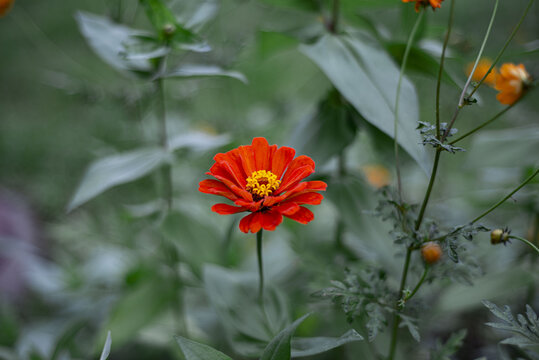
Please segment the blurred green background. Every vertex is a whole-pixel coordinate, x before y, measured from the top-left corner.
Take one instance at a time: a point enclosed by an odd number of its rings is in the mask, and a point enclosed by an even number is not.
[[[212,134],[229,134],[231,142],[216,149],[200,151],[189,149],[177,152],[173,165],[176,212],[161,227],[155,226],[155,199],[160,196],[157,174],[111,189],[69,214],[65,210],[89,164],[100,157],[158,142],[152,84],[112,69],[93,52],[80,32],[74,15],[79,11],[102,15],[136,28],[151,29],[136,0],[70,1],[17,0],[11,12],[0,19],[0,359],[70,359],[97,358],[107,330],[113,328],[113,359],[176,359],[172,336],[177,331],[177,302],[166,283],[179,271],[183,280],[181,307],[186,309],[189,334],[241,359],[229,338],[222,335],[227,329],[207,280],[209,263],[252,273],[255,280],[254,237],[240,234],[231,218],[219,216],[208,209],[215,200],[196,191],[215,154],[249,142],[256,136],[265,136],[271,143],[294,146],[303,142],[298,126],[311,116],[332,85],[313,62],[297,50],[301,41],[292,35],[323,27],[322,14],[279,1],[171,1],[172,10],[210,4],[216,15],[199,30],[213,50],[203,54],[182,53],[171,56],[171,62],[207,62],[244,73],[247,84],[226,77],[166,81],[167,120],[173,135],[192,129]],[[331,279],[341,278],[350,260],[332,245],[336,219],[348,211],[364,219],[376,204],[375,189],[365,181],[364,165],[381,164],[393,171],[392,145],[385,136],[360,130],[346,151],[354,192],[351,202],[343,203],[339,195],[330,196],[314,211],[317,219],[306,228],[288,221],[275,232],[267,235],[267,276],[285,298],[277,308],[293,320],[311,309],[318,312],[298,332],[304,336],[339,336],[349,328],[341,312],[328,302],[310,297],[311,293],[328,286]],[[445,156],[429,213],[451,226],[473,218],[519,183],[537,163],[539,151],[539,104],[536,90],[496,123],[462,144],[468,152]],[[526,256],[526,249],[518,243],[504,249],[488,247],[488,235],[482,234],[469,249],[483,269],[473,287],[442,282],[426,289],[424,301],[434,303],[420,317],[425,347],[461,328],[468,328],[468,337],[458,359],[498,358],[496,344],[500,335],[482,325],[488,318],[480,299],[500,300],[522,312],[524,303],[539,306],[537,263]],[[458,1],[446,70],[460,86],[466,80],[465,68],[476,56],[492,10],[493,0]],[[411,5],[393,1],[343,1],[342,28],[355,27],[372,30],[372,23],[384,41],[404,43],[415,15]],[[387,235],[388,226],[368,230],[347,217],[346,247],[360,262],[388,265],[389,273],[398,271],[401,262]],[[510,225],[519,236],[537,236],[539,213],[536,181],[484,221],[490,227]],[[524,63],[532,76],[539,77],[539,4],[535,4],[501,61]],[[494,58],[519,18],[528,1],[502,1],[485,54]],[[478,93],[479,103],[464,110],[456,125],[461,131],[470,129],[502,109],[492,88],[483,87]],[[441,10],[428,12],[420,47],[439,54],[448,14],[447,0]],[[433,121],[435,77],[410,70],[409,75],[416,87],[421,121]],[[406,158],[403,181],[409,201],[420,202],[428,179],[414,162]],[[442,118],[448,122],[461,91],[449,83],[442,86]],[[317,357],[321,359],[351,359],[364,352],[365,343],[357,343]],[[165,237],[173,238],[181,256],[180,267],[159,250]],[[316,162],[321,176],[332,184],[336,160]],[[382,352],[387,344],[386,334],[375,341]],[[418,358],[428,358],[410,341],[407,346],[415,350]]]

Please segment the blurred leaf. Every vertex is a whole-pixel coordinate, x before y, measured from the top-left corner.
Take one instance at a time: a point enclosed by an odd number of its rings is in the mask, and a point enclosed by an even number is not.
[[[135,37],[144,33],[126,26],[113,23],[108,18],[80,11],[74,16],[77,22],[80,30],[87,42],[98,56],[104,61],[116,69],[121,70],[151,71],[152,65],[144,58],[130,58],[124,55],[128,46],[137,41]]]
[[[337,90],[333,89],[319,104],[315,114],[299,124],[292,136],[292,142],[294,146],[299,152],[308,154],[317,162],[324,163],[334,156],[339,154],[354,141],[357,129],[356,122],[354,118],[358,115],[355,109],[348,104],[342,97]]]
[[[217,15],[220,5],[220,1],[216,0],[205,1],[195,0],[178,0],[171,3],[171,9],[177,17],[180,23],[184,24],[185,28],[197,31]]]
[[[258,357],[275,334],[289,323],[288,308],[285,297],[273,287],[266,285],[265,294],[265,306],[262,310],[258,297],[258,278],[255,273],[234,271],[213,265],[204,266],[204,282],[206,291],[213,307],[218,313],[221,323],[225,329],[225,336],[235,351],[243,356],[250,357]]]
[[[324,337],[302,338],[293,338],[291,344],[292,352],[291,350],[292,357],[301,357],[310,356],[323,353],[348,343],[363,340],[363,337],[354,330],[352,329],[338,338]]]
[[[170,154],[160,148],[146,148],[110,156],[98,160],[92,163],[89,167],[67,208],[68,212],[72,210],[98,195],[114,186],[136,180],[150,173],[164,163],[170,158]]]
[[[367,35],[360,33],[353,37],[346,35],[339,36],[325,35],[314,45],[301,45],[300,50],[318,65],[344,97],[354,106],[365,119],[390,136],[394,136],[394,104],[399,73],[399,69],[376,41]],[[408,79],[404,78],[401,91],[398,128],[399,132],[398,142],[417,162],[426,173],[430,172],[428,157],[425,149],[420,144],[420,137],[416,130],[417,124],[419,119],[417,98],[414,86]]]
[[[410,50],[407,66],[407,70],[414,71],[437,79],[439,70],[439,60],[435,58],[429,53],[418,47],[412,47]],[[405,52],[406,44],[402,43],[387,43],[386,47],[388,51],[397,63],[401,64]],[[444,68],[442,75],[442,81],[454,86],[459,89],[461,88],[453,79]]]
[[[199,131],[190,131],[176,135],[169,138],[168,143],[171,150],[188,149],[194,151],[202,152],[228,144],[231,140],[230,135],[214,135]]]
[[[401,322],[399,326],[400,327],[406,327],[409,331],[412,337],[419,343],[420,341],[420,336],[417,325],[416,326],[417,319],[411,318],[411,317],[400,314]]]
[[[108,320],[103,326],[102,337],[103,339],[107,328],[107,334],[111,333],[115,333],[115,339],[114,346],[119,347],[136,336],[139,331],[150,324],[156,317],[168,309],[168,305],[172,299],[176,289],[171,288],[168,281],[154,274],[142,280],[135,288],[128,292],[116,303]]]
[[[104,345],[103,350],[100,357],[100,360],[107,360],[110,353],[112,339],[111,338],[111,331],[108,331],[106,340]]]
[[[320,2],[313,0],[258,0],[262,3],[268,4],[273,6],[290,8],[308,11],[314,11],[318,12],[320,9]]]
[[[291,340],[292,336],[296,329],[310,314],[306,314],[300,318],[295,321],[283,330],[274,338],[271,341],[265,349],[261,356],[260,360],[290,360],[291,356]]]
[[[181,360],[232,360],[231,358],[224,354],[206,345],[198,343],[193,341],[179,336],[175,336],[176,340],[181,350]]]
[[[436,344],[436,348],[431,351],[431,360],[451,360],[450,356],[456,353],[462,347],[463,341],[467,334],[466,328],[452,334],[448,340],[442,345],[439,339],[437,339]]]
[[[225,70],[217,66],[213,65],[185,64],[164,74],[160,77],[167,78],[182,78],[205,77],[219,76],[226,77],[230,77],[241,81],[244,83],[248,82],[246,78],[242,73],[235,71],[231,71]]]
[[[176,211],[171,211],[163,222],[162,227],[163,234],[167,240],[176,246],[182,260],[189,265],[196,274],[201,275],[204,263],[218,263],[222,260],[220,238],[214,227],[210,224],[204,222],[192,215],[187,213]]]

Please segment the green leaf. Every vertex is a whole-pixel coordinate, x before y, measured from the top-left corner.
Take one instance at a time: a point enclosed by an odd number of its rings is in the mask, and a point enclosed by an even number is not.
[[[174,294],[175,289],[171,288],[166,280],[155,275],[143,279],[137,286],[122,297],[116,304],[108,321],[104,324],[103,329],[109,329],[107,333],[115,333],[115,341],[114,346],[120,346],[137,335],[138,332],[153,321],[157,316],[167,310],[167,306],[170,302]]]
[[[236,352],[245,357],[259,357],[265,347],[271,340],[289,321],[288,315],[289,311],[284,295],[271,286],[266,286],[264,294],[265,305],[263,310],[258,299],[258,278],[256,273],[235,271],[213,265],[206,265],[204,269],[204,283],[206,291],[213,307],[217,313],[225,330],[225,335],[228,341]]]
[[[436,78],[438,77],[439,67],[439,60],[434,58],[433,56],[421,48],[413,46],[410,50],[407,66],[407,70],[413,71],[422,74]],[[386,48],[397,63],[401,64],[405,52],[406,44],[402,43],[386,43]],[[459,89],[462,89],[455,81],[448,72],[444,68],[442,75],[442,81],[454,86]]]
[[[234,78],[244,83],[248,82],[246,77],[241,73],[236,71],[232,71],[224,70],[218,66],[212,65],[186,64],[188,65],[183,65],[164,74],[160,77],[167,78],[183,78],[206,77],[213,77],[217,76]]]
[[[228,144],[231,140],[230,136],[225,134],[221,135],[214,135],[199,131],[190,131],[175,135],[169,138],[168,143],[170,150],[188,149],[194,151],[202,152]]]
[[[399,74],[399,69],[388,55],[372,37],[363,33],[359,33],[353,36],[347,35],[326,35],[320,38],[318,42],[312,45],[301,45],[300,50],[314,62],[325,74],[339,91],[356,109],[366,120],[390,136],[394,137],[394,105]],[[418,111],[418,102],[414,85],[405,77],[402,83],[399,113],[398,132],[398,142],[422,168],[426,173],[430,172],[430,164],[426,150],[420,145],[421,139],[416,129],[419,118]]]
[[[231,358],[224,354],[206,345],[178,336],[175,336],[176,340],[181,350],[181,360],[232,360]]]
[[[112,341],[111,336],[111,331],[108,331],[106,340],[100,357],[100,360],[107,360],[108,357],[110,353],[111,345]]]
[[[316,113],[311,117],[300,123],[298,127],[296,128],[292,137],[292,142],[294,146],[299,152],[308,154],[318,163],[323,164],[334,156],[339,154],[354,141],[357,129],[355,117],[359,116],[354,108],[349,105],[342,97],[337,90],[333,89],[319,104]]]
[[[104,61],[118,70],[150,71],[153,68],[147,58],[140,58],[125,56],[128,47],[134,44],[138,41],[136,37],[144,33],[126,26],[113,23],[108,18],[84,12],[77,12],[75,18],[79,26],[80,31],[94,52]]]
[[[262,3],[268,4],[273,6],[289,8],[298,10],[311,11],[320,11],[320,4],[318,1],[310,0],[258,0]]]
[[[291,356],[291,340],[292,336],[296,329],[310,314],[306,314],[300,318],[295,321],[279,333],[268,345],[261,356],[260,360],[290,360]]]
[[[352,329],[338,338],[328,337],[298,338],[292,339],[291,346],[292,350],[291,351],[292,357],[301,357],[310,356],[322,353],[338,347],[348,343],[363,340],[363,337],[354,330]]]
[[[170,154],[160,148],[145,148],[137,150],[107,157],[97,160],[90,165],[67,208],[68,212],[72,210],[107,190],[117,185],[133,181],[142,177],[148,174],[169,160]]]
[[[450,356],[454,354],[462,347],[463,341],[467,334],[466,328],[452,334],[448,340],[442,345],[438,339],[436,343],[436,347],[431,353],[430,360],[451,360]]]

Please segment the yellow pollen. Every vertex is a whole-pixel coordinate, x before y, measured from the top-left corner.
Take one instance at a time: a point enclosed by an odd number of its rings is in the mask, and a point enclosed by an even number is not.
[[[263,170],[255,171],[245,180],[247,181],[246,190],[250,192],[251,194],[256,195],[261,198],[272,194],[276,190],[277,190],[281,182],[282,181],[278,180],[276,175],[269,171]]]

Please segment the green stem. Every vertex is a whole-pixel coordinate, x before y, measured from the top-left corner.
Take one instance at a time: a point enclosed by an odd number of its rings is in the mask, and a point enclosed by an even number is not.
[[[502,204],[513,195],[528,183],[539,173],[539,169],[536,170],[536,171],[525,180],[515,189],[510,193],[494,205],[486,211],[471,221],[471,223],[475,223],[476,222],[494,210]]]
[[[496,57],[489,69],[479,82],[475,86],[473,90],[469,96],[471,97],[477,90],[485,80],[496,65],[505,51],[509,44],[512,40],[516,34],[528,13],[532,5],[535,0],[530,0],[524,12],[519,21],[515,27],[501,50]]]
[[[395,353],[397,343],[398,335],[398,329],[400,321],[399,308],[399,301],[405,287],[411,256],[412,250],[409,246],[407,249],[404,265],[403,271],[400,284],[399,293],[399,298],[397,301],[395,308],[395,313],[393,319],[393,326],[392,330],[390,348],[388,358],[388,360],[393,360]]]
[[[449,144],[452,145],[460,141],[478,131],[484,127],[488,125],[500,117],[504,114],[515,105],[519,102],[518,101],[510,105],[501,111],[493,117],[492,118],[473,129],[464,134],[456,139],[450,142]]]
[[[425,11],[421,11],[417,18],[409,36],[403,57],[400,70],[396,92],[395,105],[394,114],[395,112],[394,123],[394,147],[396,170],[397,180],[397,184],[399,199],[402,199],[402,185],[400,169],[399,153],[398,138],[398,126],[399,116],[398,118],[399,111],[400,95],[402,82],[410,51],[421,20],[423,18]]]
[[[423,283],[426,278],[429,268],[429,267],[430,266],[426,265],[423,273],[422,276],[417,284],[413,290],[404,300],[405,301],[407,301],[411,299],[417,292]]]
[[[340,8],[340,0],[334,0],[333,2],[332,17],[331,22],[329,25],[329,29],[331,33],[337,33],[338,27]]]
[[[450,8],[450,13],[448,23],[448,27],[444,41],[441,55],[440,64],[437,80],[436,91],[436,103],[435,107],[436,123],[436,138],[440,140],[440,98],[441,82],[442,78],[445,59],[446,51],[450,36],[452,28],[453,21],[454,15],[455,0],[452,0]]]
[[[158,100],[158,116],[160,123],[160,143],[165,151],[169,150],[167,125],[166,118],[166,106],[165,101],[164,86],[162,78],[158,78],[156,81]],[[165,199],[167,213],[171,210],[173,205],[173,192],[171,168],[170,164],[165,164],[162,166],[163,196],[164,201]]]
[[[539,254],[539,248],[538,248],[532,243],[526,239],[524,238],[512,235],[510,235],[509,238],[511,239],[515,239],[523,242],[528,245]]]
[[[420,227],[423,220],[424,214],[431,195],[436,176],[440,158],[442,152],[441,148],[437,148],[435,156],[432,170],[427,190],[423,201],[420,210],[418,217],[415,224],[415,231],[419,230]]]
[[[466,92],[472,80],[473,75],[479,62],[481,58],[488,39],[491,32],[494,20],[497,12],[499,0],[496,1],[486,33],[483,40],[480,50],[476,59],[472,70],[469,76],[461,94],[459,100],[458,105],[449,125],[446,129],[441,140],[443,142],[447,137],[457,118],[460,111],[464,105],[466,96]]]
[[[263,268],[262,247],[262,240],[263,230],[261,229],[257,234],[257,257],[258,261],[259,283],[259,299],[262,305],[264,302],[264,279]]]

